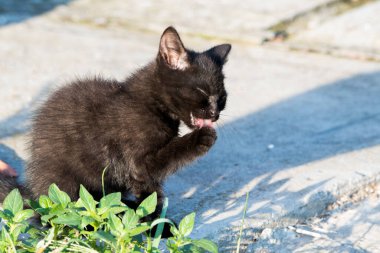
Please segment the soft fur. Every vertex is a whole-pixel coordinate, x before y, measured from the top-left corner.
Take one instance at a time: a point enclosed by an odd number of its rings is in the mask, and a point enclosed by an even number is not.
[[[157,191],[160,203],[163,196],[162,185],[165,179],[186,164],[205,154],[216,141],[216,133],[209,123],[204,127],[194,122],[209,122],[218,120],[220,110],[224,109],[227,95],[224,86],[222,68],[231,47],[228,43],[200,53],[185,49],[175,29],[169,26],[164,32],[160,41],[159,52],[156,59],[124,81],[108,80],[100,77],[77,80],[55,91],[34,116],[31,135],[31,157],[26,169],[27,187],[34,197],[47,193],[50,184],[55,183],[74,199],[78,197],[79,185],[83,185],[96,196],[101,196],[101,177],[103,169],[108,166],[105,177],[106,192],[120,191],[135,196],[139,202],[152,192]],[[178,132],[180,120],[194,130],[180,138]],[[1,186],[0,191],[6,191]]]

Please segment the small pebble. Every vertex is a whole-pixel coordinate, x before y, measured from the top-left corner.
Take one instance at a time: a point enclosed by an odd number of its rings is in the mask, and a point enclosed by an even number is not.
[[[260,237],[263,239],[270,239],[272,237],[273,231],[273,230],[269,228],[265,228],[261,233]]]

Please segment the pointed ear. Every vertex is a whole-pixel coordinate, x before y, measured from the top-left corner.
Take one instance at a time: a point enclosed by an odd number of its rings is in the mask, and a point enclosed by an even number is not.
[[[229,44],[221,44],[223,45],[219,45],[212,48],[207,51],[209,53],[216,58],[221,60],[221,64],[223,64],[227,61],[227,57],[231,49],[231,45]]]
[[[182,70],[186,69],[189,65],[187,54],[182,42],[176,30],[172,27],[168,27],[163,33],[161,37],[159,51],[160,55],[164,60],[169,67],[173,69],[177,69]]]

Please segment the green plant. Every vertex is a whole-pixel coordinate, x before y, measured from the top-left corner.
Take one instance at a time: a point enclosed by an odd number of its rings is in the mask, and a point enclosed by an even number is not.
[[[246,212],[248,204],[249,192],[246,193],[246,198],[244,207],[243,212],[242,223],[240,229],[238,238],[237,245],[236,253],[239,253],[240,249],[240,246],[242,234],[243,229],[245,220]]]
[[[168,203],[166,199],[160,218],[150,222],[142,222],[141,219],[154,212],[157,204],[157,196],[155,192],[145,199],[136,210],[131,209],[121,201],[121,192],[113,193],[103,196],[98,203],[82,185],[79,192],[80,198],[76,201],[72,201],[67,193],[61,190],[53,183],[49,188],[48,195],[41,195],[37,201],[29,201],[28,205],[33,209],[24,209],[23,199],[17,189],[13,190],[5,199],[3,205],[3,210],[0,210],[1,223],[0,242],[0,252],[40,252],[101,252],[105,253],[118,252],[160,252],[159,246],[161,239],[163,224],[168,223],[173,236],[166,241],[166,249],[170,252],[217,252],[217,246],[211,241],[204,239],[196,240],[189,238],[194,226],[195,212],[184,217],[177,228],[170,220],[165,218]],[[38,214],[40,218],[40,224],[32,225],[30,219]],[[152,240],[151,230],[154,226],[158,227]]]

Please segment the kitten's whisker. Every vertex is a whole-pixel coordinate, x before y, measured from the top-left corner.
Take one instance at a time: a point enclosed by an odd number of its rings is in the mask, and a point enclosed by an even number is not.
[[[227,141],[228,146],[231,146],[233,144],[232,141],[232,140],[236,139],[235,136],[228,135],[229,133],[229,132],[224,130],[227,130],[223,127],[225,126],[219,126],[221,125],[216,122],[215,122],[218,127],[218,132],[219,132],[221,136],[223,141]]]
[[[224,134],[224,136],[228,135],[228,140],[231,144],[231,140],[237,139],[240,141],[244,141],[243,138],[243,137],[239,131],[234,127],[229,124],[223,124],[221,127],[220,124],[216,122],[218,126],[218,130],[221,134],[223,136]]]
[[[219,115],[229,117],[233,117],[233,116],[225,114],[219,113]]]

